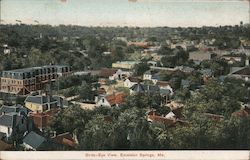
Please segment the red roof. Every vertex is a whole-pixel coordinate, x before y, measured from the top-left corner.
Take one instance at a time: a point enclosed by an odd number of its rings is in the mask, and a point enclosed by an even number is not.
[[[153,122],[157,122],[162,123],[166,125],[171,126],[175,125],[176,121],[171,119],[166,118],[161,116],[153,115],[148,115],[148,119],[149,119]]]
[[[33,112],[29,114],[30,116],[33,120],[36,127],[40,129],[43,129],[48,126],[49,121],[53,118],[53,116],[60,110],[56,109],[55,110],[51,110],[47,112],[37,113],[38,112]]]
[[[169,85],[169,83],[164,81],[159,81],[155,84],[161,87],[165,87]]]
[[[68,131],[67,133],[65,133],[58,135],[54,138],[53,139],[56,143],[64,145],[75,148],[77,144],[76,140],[73,138],[72,133],[71,135]]]
[[[102,68],[104,69],[101,69],[100,74],[101,77],[108,78],[111,76],[113,76],[117,71],[117,69],[106,68]]]
[[[108,102],[109,102],[111,106],[114,105],[118,104],[118,105],[122,104],[125,100],[126,94],[122,92],[119,92],[119,93],[108,95],[105,97]]]
[[[233,117],[241,118],[245,118],[250,117],[250,108],[249,107],[245,107],[240,110],[233,113],[232,114]]]
[[[170,127],[174,127],[178,124],[186,126],[189,126],[189,123],[185,121],[179,120],[178,119],[176,120],[167,118],[162,116],[158,113],[154,111],[150,111],[148,114],[148,119],[149,121],[162,123]],[[180,111],[182,110],[177,110]]]

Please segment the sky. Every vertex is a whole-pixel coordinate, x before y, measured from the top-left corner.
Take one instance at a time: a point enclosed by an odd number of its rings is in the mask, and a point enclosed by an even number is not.
[[[249,23],[249,2],[246,0],[2,0],[1,16],[4,23],[17,23],[16,20],[22,21],[22,23],[33,24],[37,24],[36,20],[41,24],[60,25],[58,24],[89,26],[128,26],[151,27],[161,26],[176,27],[195,27],[208,26],[231,25],[240,24],[240,20],[246,23]]]

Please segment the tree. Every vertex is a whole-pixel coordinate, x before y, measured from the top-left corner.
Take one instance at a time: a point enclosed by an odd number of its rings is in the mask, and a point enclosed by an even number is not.
[[[58,134],[66,132],[70,132],[72,133],[74,132],[78,135],[83,133],[85,126],[91,118],[91,116],[90,111],[81,109],[78,105],[72,105],[67,108],[60,111],[56,115],[51,121],[49,124],[48,130],[56,131]]]
[[[139,76],[143,75],[146,71],[150,69],[149,65],[146,63],[140,63],[136,65],[135,68],[135,73],[138,77]]]
[[[97,115],[95,116],[94,116],[92,120],[91,120],[87,123],[86,128],[83,133],[85,134],[81,135],[80,134],[81,139],[80,143],[81,149],[90,150],[104,150],[111,149],[113,148],[112,143],[112,139],[115,137],[112,137],[112,135],[114,127],[112,121],[105,120],[105,117],[102,115]]]
[[[79,95],[82,100],[90,101],[94,101],[95,95],[97,94],[95,90],[94,91],[92,85],[88,84],[85,82],[83,82],[81,86],[79,88]]]

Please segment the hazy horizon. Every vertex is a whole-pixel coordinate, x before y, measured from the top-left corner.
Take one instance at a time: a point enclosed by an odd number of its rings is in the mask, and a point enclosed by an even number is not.
[[[2,0],[1,20],[3,24],[14,24],[19,23],[15,20],[19,20],[25,24],[48,24],[53,26],[62,25],[74,25],[90,27],[90,26],[97,27],[97,26],[104,27],[122,27],[126,26],[131,27],[191,27],[214,26],[237,25],[242,21],[245,23],[249,23],[249,5],[248,1],[244,0],[234,1],[236,0],[185,0],[187,1],[179,0],[174,1],[172,0],[96,0],[22,0],[22,2],[15,0]]]

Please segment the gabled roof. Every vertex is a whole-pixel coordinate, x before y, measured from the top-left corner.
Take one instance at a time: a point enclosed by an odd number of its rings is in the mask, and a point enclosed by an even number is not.
[[[0,118],[0,125],[3,126],[9,127],[12,128],[16,126],[20,123],[23,118],[23,116],[19,116],[17,113],[14,113],[6,115],[1,115]]]
[[[27,96],[27,99],[26,97],[25,102],[27,102],[39,104],[44,104],[49,102],[52,103],[57,102],[54,98],[50,97],[50,98],[47,96],[43,96],[40,95],[36,96]]]
[[[134,84],[130,89],[134,91],[135,92],[145,92],[143,85],[139,83],[140,84]]]
[[[46,112],[40,113],[40,112],[38,113],[34,112],[29,114],[30,116],[33,120],[34,124],[37,128],[42,129],[46,127],[47,127],[47,126],[49,122],[56,113],[58,113],[59,110],[57,109],[53,109],[51,110]]]
[[[232,74],[237,75],[250,75],[250,67],[245,67],[243,68],[232,73]]]
[[[179,108],[175,108],[171,111],[175,114],[176,118],[180,119],[184,117],[182,113],[183,107],[177,107]]]
[[[53,137],[53,141],[57,142],[56,143],[71,147],[74,147],[72,148],[76,147],[77,143],[75,139],[73,138],[72,133],[71,135],[68,131],[67,133],[65,133],[58,135],[54,138]]]
[[[116,73],[118,69],[104,68],[102,70],[101,68],[100,75],[101,77],[108,78],[111,76],[112,76]]]
[[[169,85],[169,82],[161,81],[157,81],[156,85],[161,87],[165,87]]]
[[[121,104],[125,101],[126,94],[122,92],[118,92],[120,93],[112,94],[105,96],[106,100],[110,103],[111,106],[116,104],[120,105]]]
[[[167,118],[161,116],[153,115],[148,115],[148,119],[149,121],[162,123],[168,126],[172,126],[177,122],[175,120]]]
[[[138,93],[138,92],[142,93],[143,92],[150,92],[151,93],[160,92],[160,88],[158,86],[154,85],[148,85],[142,84],[138,83],[140,84],[135,84],[129,89],[133,90],[133,91]]]
[[[16,105],[10,106],[3,105],[0,109],[0,113],[8,114],[9,113],[15,113],[22,112],[26,114],[27,116],[28,110],[28,109],[20,105]]]
[[[140,78],[134,77],[130,77],[127,79],[131,82],[135,82],[138,83],[142,81]]]
[[[233,118],[234,117],[241,118],[245,118],[250,117],[250,107],[246,106],[244,107],[238,111],[232,113]]]
[[[28,145],[37,150],[38,149],[47,141],[45,138],[36,133],[32,131],[26,135],[23,140],[23,144],[24,143]]]

